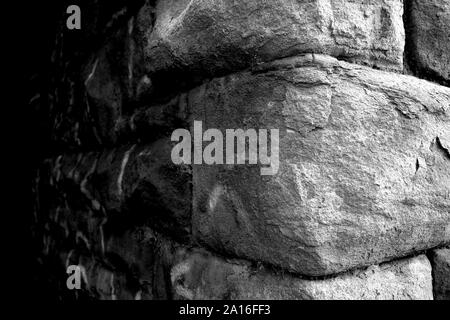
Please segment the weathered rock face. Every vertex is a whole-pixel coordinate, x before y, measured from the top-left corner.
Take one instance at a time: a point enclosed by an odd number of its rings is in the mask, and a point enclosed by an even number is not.
[[[190,253],[180,262],[171,269],[171,280],[178,298],[185,299],[264,299],[283,300],[287,299],[302,300],[316,299],[329,300],[379,300],[403,300],[408,299],[433,300],[431,282],[431,265],[424,255],[378,266],[373,266],[364,271],[359,271],[323,280],[306,280],[286,274],[275,274],[263,269],[256,270],[249,265],[236,262],[228,262],[222,259],[198,253]]]
[[[407,45],[409,48],[411,68],[417,73],[427,78],[437,80],[450,87],[450,4],[448,1],[436,0],[427,1],[409,0],[405,0],[406,10],[409,32],[409,37]]]
[[[55,145],[68,145],[74,148],[82,146],[91,148],[105,145],[112,146],[122,141],[117,135],[117,128],[123,120],[140,107],[147,106],[150,98],[165,99],[168,94],[175,94],[211,77],[251,67],[262,62],[306,52],[325,53],[351,61],[399,71],[403,68],[404,31],[402,21],[403,6],[400,0],[392,0],[376,3],[364,0],[353,2],[333,0],[308,2],[278,1],[263,4],[259,1],[224,2],[192,1],[158,1],[155,9],[151,1],[147,1],[137,13],[132,14],[140,1],[136,2],[132,8],[120,9],[124,5],[120,1],[110,8],[103,3],[87,6],[88,10],[115,11],[114,18],[108,26],[112,33],[101,47],[77,62],[69,64],[69,68],[60,66],[64,71],[69,70],[62,84],[57,84],[50,101],[52,134],[51,138]],[[86,20],[86,30],[90,27],[106,28],[107,22]],[[85,41],[94,42],[101,32],[90,31]],[[122,20],[122,26],[110,27],[118,21]]]
[[[32,225],[33,272],[42,280],[36,285],[38,294],[49,283],[58,298],[117,299],[427,299],[448,299],[448,249],[435,250],[450,245],[450,170],[449,1],[383,0],[233,1],[181,0],[81,0],[82,32],[65,32],[65,19],[55,26],[51,56],[36,64],[29,90],[34,123],[32,140],[37,149],[33,190],[35,198]],[[249,129],[268,130],[268,150],[271,168],[264,163],[260,144],[256,164],[196,164],[175,164],[171,157],[175,143],[170,138],[175,129],[193,129],[200,122],[204,130],[217,128],[224,138],[221,152],[228,154],[227,129]],[[82,271],[82,290],[67,290],[67,266],[79,265]],[[54,12],[64,17],[64,0]],[[228,151],[235,156],[240,156],[239,146]],[[193,136],[193,161],[197,143]],[[205,140],[200,147],[212,147]]]
[[[139,298],[139,293],[134,294],[137,289],[130,286],[130,282],[128,282],[125,273],[107,268],[97,261],[91,258],[81,257],[78,262],[80,263],[82,277],[85,288],[89,293],[92,298],[103,300],[131,300]]]
[[[146,30],[142,29],[152,23],[150,8],[146,6],[127,20],[127,24],[117,30],[100,49],[89,57],[89,61],[84,68],[82,74],[83,89],[86,97],[83,106],[87,118],[93,120],[90,124],[90,129],[99,145],[114,145],[121,142],[116,133],[122,119],[133,113],[152,93],[152,83],[145,71],[145,67],[143,51],[144,38]],[[83,145],[89,142],[80,138],[79,143]]]
[[[323,53],[379,67],[398,70],[402,69],[404,38],[404,32],[402,20],[403,8],[402,1],[396,0],[377,2],[363,0],[353,1],[334,0],[318,1],[293,1],[289,0],[263,1],[248,0],[242,1],[171,1],[157,1],[155,13],[155,22],[152,31],[148,33],[146,52],[149,70],[153,72],[170,72],[188,73],[191,78],[208,76],[240,69],[263,62],[307,52]]]
[[[258,165],[193,165],[194,197],[193,225],[195,237],[203,244],[220,251],[224,250],[237,256],[270,263],[306,275],[325,275],[379,262],[443,244],[450,239],[450,90],[407,76],[394,75],[337,61],[331,58],[318,55],[284,61],[287,70],[282,70],[283,62],[276,63],[278,70],[262,69],[257,73],[242,73],[215,80],[191,92],[189,98],[193,119],[202,119],[206,126],[224,131],[228,128],[280,128],[279,153],[280,167],[274,176],[262,176]]]
[[[173,295],[172,288],[170,284],[170,274],[172,267],[183,259],[186,255],[186,248],[164,237],[147,227],[129,227],[124,232],[105,235],[104,246],[104,252],[100,255],[92,253],[78,243],[74,244],[68,251],[66,247],[61,246],[57,248],[59,255],[55,261],[64,272],[69,265],[78,266],[81,274],[81,288],[76,292],[85,299],[118,300],[132,300],[151,299],[155,300],[166,299],[171,299]],[[121,221],[127,223],[126,218]],[[106,222],[105,228],[110,226]]]
[[[31,60],[36,61],[36,66],[27,72],[33,74],[32,94],[29,98],[33,111],[33,135],[39,138],[37,152],[50,154],[63,153],[69,150],[76,152],[81,147],[86,150],[98,150],[99,146],[116,142],[108,129],[118,120],[112,116],[126,114],[136,102],[128,82],[138,83],[142,74],[138,73],[143,63],[137,63],[144,51],[139,47],[143,43],[141,26],[149,24],[143,23],[144,17],[136,13],[146,1],[142,0],[125,1],[121,0],[80,0],[75,3],[82,9],[82,31],[70,31],[66,29],[67,8],[70,2],[63,0],[36,6],[33,15],[40,20],[30,27],[30,40],[35,45],[29,45],[33,52]],[[92,71],[96,60],[99,68],[94,81],[86,89],[85,82]],[[132,82],[128,78],[129,64],[134,68]],[[112,107],[105,102],[121,101]],[[52,14],[56,15],[60,21],[54,21]],[[55,35],[47,33],[54,27]],[[145,79],[139,88],[147,86]],[[109,89],[104,84],[111,81]],[[149,19],[151,15],[146,15],[145,20]],[[138,92],[137,85],[132,89]]]
[[[433,268],[433,278],[434,298],[437,300],[450,300],[450,248],[445,248],[441,249],[435,250],[431,252],[431,260]]]
[[[88,244],[92,242],[100,253],[105,249],[101,227],[111,220],[112,228],[123,232],[126,228],[147,223],[157,230],[163,231],[180,240],[188,238],[190,233],[191,205],[191,171],[188,166],[175,166],[170,159],[171,143],[166,137],[148,145],[135,145],[98,152],[77,155],[67,154],[46,162],[40,173],[39,182],[41,195],[53,194],[53,197],[42,202],[42,211],[47,211],[56,224],[64,224],[65,233],[79,233]],[[122,220],[125,215],[127,223]],[[115,220],[123,221],[115,224]]]

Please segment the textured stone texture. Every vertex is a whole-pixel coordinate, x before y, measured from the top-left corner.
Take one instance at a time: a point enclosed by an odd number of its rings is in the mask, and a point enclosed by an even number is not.
[[[359,62],[391,69],[401,70],[404,42],[404,30],[402,21],[403,5],[401,0],[391,0],[374,2],[365,0],[351,1],[336,0],[316,1],[303,1],[287,0],[265,1],[248,0],[242,1],[206,1],[198,0],[168,1],[157,1],[155,13],[156,21],[151,32],[149,32],[146,53],[149,70],[153,72],[164,71],[193,72],[190,76],[202,77],[244,68],[262,62],[306,52],[324,53]]]
[[[38,183],[40,195],[55,195],[41,203],[41,211],[45,212],[58,223],[64,223],[65,232],[76,232],[82,234],[82,238],[91,240],[98,250],[103,243],[100,233],[100,227],[109,221],[117,228],[124,230],[128,227],[149,223],[157,230],[163,231],[179,239],[189,237],[191,212],[191,173],[189,167],[173,165],[170,158],[171,142],[166,138],[149,145],[137,145],[97,152],[76,155],[68,154],[47,161],[41,170]],[[113,220],[127,216],[127,224],[117,226]]]
[[[84,117],[91,122],[79,121],[85,124],[89,124],[89,128],[75,128],[73,131],[79,144],[89,143],[89,138],[94,140],[101,145],[113,145],[120,141],[115,133],[121,119],[134,111],[152,92],[152,83],[150,79],[145,73],[145,66],[142,47],[145,31],[143,27],[148,24],[149,13],[142,9],[139,13],[129,19],[126,26],[121,28],[103,45],[101,49],[90,57],[89,62],[85,64],[82,75],[83,87],[86,97],[83,103]],[[74,113],[72,121],[78,118]],[[83,130],[87,132],[83,140]],[[94,137],[89,137],[89,132]]]
[[[158,1],[155,9],[153,1],[149,1],[135,14],[136,8],[144,1],[139,1],[127,7],[120,1],[105,7],[102,0],[84,7],[95,12],[102,9],[107,13],[97,21],[90,16],[84,21],[85,39],[76,39],[82,43],[94,41],[104,33],[94,29],[106,29],[111,33],[99,49],[94,46],[91,53],[80,55],[67,66],[59,65],[55,73],[62,73],[62,81],[54,80],[56,89],[50,93],[48,103],[49,113],[42,113],[51,128],[49,134],[53,144],[63,150],[67,148],[109,146],[122,142],[115,133],[122,120],[139,107],[148,106],[148,98],[164,99],[208,78],[254,66],[262,62],[306,52],[326,53],[347,60],[400,71],[403,67],[404,32],[402,22],[403,7],[401,0],[391,0],[380,3],[365,0],[351,1],[336,0],[301,2],[281,0],[265,2],[257,1],[215,1]],[[70,52],[80,53],[77,48],[66,48],[63,42],[75,42],[72,38],[61,38],[58,50],[66,54]],[[115,11],[109,23],[103,20]],[[58,59],[64,60],[64,55]]]
[[[171,280],[177,297],[183,299],[286,299],[359,300],[363,299],[368,300],[401,300],[410,299],[433,300],[432,289],[431,267],[427,258],[423,255],[378,266],[373,266],[363,271],[358,271],[322,280],[305,280],[285,274],[270,272],[262,268],[256,270],[247,264],[241,264],[237,262],[228,262],[215,257],[198,253],[191,253],[171,270]]]
[[[323,275],[336,273],[357,266],[369,265],[436,246],[450,240],[450,89],[408,76],[396,75],[337,61],[329,56],[309,56],[277,62],[248,73],[242,73],[215,80],[192,91],[188,99],[192,110],[192,119],[201,119],[207,128],[257,128],[280,128],[280,170],[275,176],[261,176],[259,165],[193,165],[194,198],[193,227],[195,237],[202,243],[214,249],[257,261],[264,261],[306,275]]]
[[[61,20],[48,19],[55,32],[26,43],[33,48],[30,87],[26,95],[33,112],[32,142],[37,171],[32,191],[34,195],[30,271],[39,281],[32,296],[44,296],[46,286],[59,298],[94,299],[171,299],[175,298],[302,299],[431,299],[430,262],[422,254],[425,249],[433,262],[434,294],[437,299],[448,298],[448,249],[432,250],[450,241],[450,89],[401,74],[406,25],[406,72],[448,86],[449,72],[448,37],[449,1],[381,0],[236,1],[176,0],[80,0],[83,32],[65,32],[65,1],[59,2],[52,12]],[[260,165],[176,166],[169,160],[173,143],[167,140],[175,128],[190,128],[194,119],[203,122],[205,128],[233,128],[280,129],[280,171],[274,176],[260,176]],[[83,290],[66,290],[66,267],[75,264],[83,268]],[[30,31],[33,37],[42,33],[47,25],[36,21]],[[42,48],[44,59],[35,54]]]
[[[78,265],[81,269],[82,279],[82,287],[78,294],[88,299],[115,300],[149,300],[172,299],[173,295],[170,279],[170,271],[173,265],[180,261],[185,255],[186,249],[178,244],[165,238],[147,227],[132,227],[123,232],[110,235],[105,242],[105,252],[101,255],[91,254],[75,243],[69,248],[58,248],[61,253],[57,260],[63,270],[69,265]],[[127,223],[126,218],[122,222]]]
[[[434,298],[437,300],[450,300],[450,248],[445,248],[432,251],[431,256],[433,280]]]
[[[134,294],[137,290],[136,288],[130,287],[130,282],[127,282],[126,275],[123,273],[105,267],[94,259],[84,258],[79,259],[82,272],[82,278],[85,288],[93,298],[101,300],[131,300],[137,298],[138,294]]]
[[[34,127],[30,131],[38,146],[35,152],[47,157],[52,154],[75,150],[81,146],[85,149],[98,149],[100,145],[108,144],[114,141],[114,136],[108,136],[104,134],[117,119],[112,119],[106,112],[120,110],[119,115],[126,114],[136,103],[129,86],[129,66],[131,60],[135,70],[131,70],[133,75],[131,82],[138,83],[143,75],[139,73],[144,63],[139,62],[142,51],[139,46],[143,43],[141,26],[148,26],[142,21],[150,19],[151,15],[142,16],[137,13],[145,0],[79,0],[74,3],[65,0],[49,3],[30,10],[37,20],[29,29],[31,39],[28,45],[32,52],[29,56],[31,61],[36,61],[32,69],[24,68],[33,75],[33,91],[28,98],[33,111],[30,124]],[[94,82],[113,81],[109,85],[115,89],[120,88],[121,98],[114,97],[121,102],[115,109],[102,102],[114,100],[113,97],[97,96]],[[69,4],[76,4],[80,6],[82,13],[82,30],[67,31],[66,22],[67,16],[66,9]],[[95,81],[90,83],[91,87],[86,90],[85,82],[97,58],[100,75],[95,73]],[[58,24],[54,19],[59,16]],[[109,69],[112,74],[105,74]],[[110,94],[106,89],[103,94]],[[132,90],[138,91],[135,85]],[[144,82],[140,87],[146,87]]]
[[[446,0],[432,0],[428,1],[416,0],[405,0],[407,19],[408,23],[406,27],[408,31],[407,51],[410,59],[410,66],[418,75],[432,80],[436,80],[450,87],[450,2]]]
[[[84,54],[67,67],[60,66],[64,81],[55,84],[57,90],[51,93],[49,103],[51,134],[52,143],[63,150],[67,148],[111,146],[123,141],[117,135],[116,131],[123,119],[142,106],[148,107],[148,98],[164,99],[208,78],[254,66],[262,62],[306,52],[326,53],[346,60],[399,71],[403,68],[404,31],[402,21],[403,6],[401,0],[392,0],[375,3],[367,0],[351,1],[336,0],[301,2],[281,0],[267,2],[255,1],[230,2],[184,1],[158,1],[156,7],[150,0],[136,13],[139,2],[119,10],[124,5],[121,1],[107,9],[103,3],[92,5],[92,10],[117,10],[108,27],[111,34],[102,46],[88,55]],[[86,19],[85,28],[105,26],[105,21],[93,21]],[[103,32],[90,31],[86,41],[98,38]],[[118,22],[122,22],[117,27],[111,27]]]

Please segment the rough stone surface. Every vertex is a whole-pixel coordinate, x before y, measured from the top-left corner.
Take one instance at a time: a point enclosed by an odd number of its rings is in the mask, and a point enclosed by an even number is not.
[[[324,53],[357,62],[369,64],[382,68],[401,70],[403,61],[404,31],[402,20],[403,4],[400,0],[370,1],[365,0],[351,1],[335,0],[313,1],[278,0],[274,1],[247,0],[243,1],[207,1],[199,0],[167,1],[157,1],[155,12],[155,23],[148,37],[146,52],[148,67],[151,72],[167,71],[178,72],[178,76],[190,72],[189,76],[194,79],[244,68],[264,62],[301,53]]]
[[[64,223],[65,233],[72,232],[79,233],[88,242],[92,242],[100,253],[100,246],[104,244],[100,234],[100,227],[110,222],[113,228],[121,230],[148,222],[157,230],[164,231],[178,239],[189,238],[192,200],[190,167],[184,166],[176,166],[170,160],[171,142],[166,138],[149,145],[136,145],[85,154],[67,154],[47,161],[41,170],[38,181],[39,195],[55,195],[49,199],[43,199],[39,210],[45,212],[58,224]],[[122,220],[124,216],[128,217],[125,225]],[[116,223],[117,218],[122,222]]]
[[[102,0],[85,7],[94,12],[105,10],[105,16],[97,21],[91,17],[84,19],[84,29],[88,30],[84,40],[78,38],[76,43],[95,42],[103,33],[89,29],[106,29],[111,33],[98,49],[95,45],[88,54],[84,52],[67,65],[56,66],[55,74],[62,73],[62,80],[55,79],[55,89],[49,94],[48,111],[39,115],[50,126],[49,133],[53,146],[61,149],[85,147],[90,149],[102,146],[112,146],[123,141],[117,135],[117,129],[123,119],[140,107],[149,107],[148,101],[163,100],[209,78],[254,66],[262,62],[306,52],[326,53],[346,60],[382,68],[400,71],[403,67],[404,32],[402,22],[403,7],[401,0],[388,0],[376,3],[368,0],[351,1],[335,0],[300,2],[292,0],[262,1],[170,1],[148,2],[136,13],[136,8],[145,1],[139,1],[128,7],[121,1],[108,7]],[[78,53],[79,49],[65,46],[64,42],[73,43],[74,39],[61,37],[55,50],[65,53],[56,61],[65,59],[68,51]],[[106,16],[112,20],[108,23],[104,20]]]
[[[450,248],[445,248],[441,249],[435,250],[431,252],[431,260],[433,272],[433,280],[434,298],[437,300],[450,300]]]
[[[85,250],[80,246],[74,243],[70,248],[58,248],[61,253],[57,260],[61,264],[63,271],[69,265],[79,265],[81,272],[81,289],[77,293],[87,299],[116,300],[149,300],[172,299],[173,295],[170,279],[170,271],[173,265],[180,261],[185,254],[186,248],[164,237],[147,227],[128,228],[125,232],[112,234],[105,241],[105,252],[101,255],[96,255]]]
[[[58,5],[57,12],[64,12],[64,23],[59,27],[49,72],[51,78],[48,92],[38,94],[34,100],[35,107],[33,119],[41,125],[37,131],[40,147],[46,146],[53,152],[63,153],[71,150],[75,152],[80,148],[94,150],[107,147],[111,148],[124,141],[117,138],[116,129],[122,119],[135,109],[152,91],[151,79],[144,73],[143,49],[145,28],[151,25],[152,13],[150,4],[139,10],[146,1],[140,0],[129,1],[117,0],[80,0],[78,4],[83,12],[82,23],[82,32],[65,32],[66,8],[63,3]],[[41,78],[39,86],[43,86],[47,84]]]
[[[66,9],[69,2],[64,0],[46,11],[41,5],[31,6],[26,44],[34,51],[24,62],[29,85],[24,94],[31,112],[30,158],[33,163],[33,214],[29,216],[31,233],[29,265],[31,280],[26,292],[35,298],[78,299],[357,299],[431,299],[430,265],[423,252],[432,260],[435,299],[448,299],[448,249],[435,249],[450,244],[450,109],[449,68],[449,1],[383,0],[276,0],[272,1],[238,0],[79,0],[82,11],[82,31],[66,31]],[[280,129],[280,169],[274,176],[261,176],[261,165],[175,165],[170,158],[174,143],[168,139],[176,128],[192,129],[193,120],[201,121],[204,129]],[[68,290],[66,285],[68,265],[82,267],[82,290]],[[409,76],[401,76],[402,72],[441,84],[437,85]]]
[[[303,274],[312,276],[331,274],[359,266],[369,265],[440,245],[450,240],[450,90],[413,77],[392,74],[338,61],[330,57],[314,55],[280,61],[257,70],[217,79],[192,91],[188,96],[193,120],[203,120],[205,128],[217,128],[223,132],[229,128],[280,128],[280,169],[274,176],[260,176],[260,165],[193,165],[194,204],[193,215],[193,231],[197,240],[211,248],[256,261],[264,261]]]
[[[410,55],[410,66],[417,75],[428,79],[437,81],[450,86],[450,2],[446,0],[432,0],[428,1],[414,0],[405,0],[407,19],[408,24],[406,26],[408,32],[407,45],[407,54]]]
[[[430,262],[424,255],[368,268],[367,270],[354,272],[322,280],[310,280],[302,279],[285,274],[270,272],[263,268],[255,269],[247,264],[241,264],[237,262],[229,262],[212,256],[199,253],[191,253],[183,260],[173,267],[171,273],[171,279],[176,297],[183,299],[271,299],[280,300],[284,299],[299,300],[311,299],[332,300],[393,300],[417,299],[424,300],[433,300]]]
[[[115,133],[121,119],[133,112],[152,91],[152,84],[150,78],[145,74],[142,47],[144,30],[142,30],[143,22],[142,12],[130,18],[127,25],[117,31],[99,51],[92,55],[84,67],[82,78],[86,98],[83,102],[84,119],[91,119],[90,123],[85,121],[79,121],[85,124],[89,124],[90,128],[75,128],[73,132],[78,143],[84,145],[89,142],[89,138],[94,140],[100,145],[113,145],[120,141]],[[70,120],[75,121],[78,115],[74,114]],[[82,134],[84,129],[93,136]]]
[[[127,281],[126,274],[106,267],[94,259],[90,258],[80,257],[80,264],[84,288],[89,294],[93,298],[101,300],[131,300],[136,299],[139,297],[138,293],[133,294],[138,290],[130,286],[130,282]]]

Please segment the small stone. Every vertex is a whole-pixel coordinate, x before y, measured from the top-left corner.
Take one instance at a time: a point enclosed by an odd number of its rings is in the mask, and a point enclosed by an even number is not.
[[[433,284],[434,298],[437,300],[450,300],[450,248],[445,248],[441,249],[433,250],[431,254],[431,259],[433,274]]]

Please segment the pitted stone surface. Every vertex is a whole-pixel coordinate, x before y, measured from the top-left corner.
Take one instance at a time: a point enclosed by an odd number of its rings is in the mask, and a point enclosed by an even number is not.
[[[374,2],[365,0],[351,1],[336,0],[316,1],[303,1],[287,0],[265,1],[250,0],[240,1],[210,1],[198,0],[168,1],[157,1],[155,12],[155,23],[148,35],[146,54],[149,70],[156,72],[173,71],[190,72],[199,77],[240,69],[263,62],[307,52],[323,53],[384,68],[401,70],[403,61],[404,31],[402,20],[403,8],[402,0],[391,0]]]
[[[254,270],[251,266],[237,262],[229,262],[219,258],[199,253],[187,254],[184,259],[174,266],[171,271],[171,279],[177,298],[186,299],[238,299],[311,300],[415,300],[433,300],[432,287],[431,268],[430,263],[424,255],[371,267],[366,270],[361,270],[323,280],[306,280],[286,274],[278,274],[262,269]]]
[[[450,241],[450,90],[412,77],[387,73],[337,61],[331,58],[317,56],[276,62],[277,69],[270,71],[272,66],[215,80],[190,92],[189,101],[193,120],[203,120],[206,128],[217,128],[224,132],[229,128],[280,129],[279,170],[275,175],[261,176],[260,165],[193,165],[194,202],[193,221],[194,236],[208,247],[257,261],[264,261],[305,275],[324,275],[381,262],[439,245]]]
[[[409,22],[406,26],[409,38],[407,44],[410,66],[418,76],[437,81],[450,87],[450,2],[445,0],[431,0],[427,1],[413,0],[405,0],[406,12]]]
[[[50,292],[54,298],[97,299],[427,299],[448,299],[448,248],[450,241],[450,169],[449,8],[448,1],[388,0],[267,0],[143,0],[133,1],[81,0],[83,32],[66,32],[64,10],[55,26],[55,33],[31,43],[49,43],[51,54],[31,54],[30,87],[26,95],[33,113],[32,140],[36,174],[32,188],[35,199],[30,221],[33,280],[38,279],[35,296]],[[264,165],[176,165],[170,157],[175,143],[169,139],[175,129],[192,129],[196,120],[206,129],[280,129],[279,165],[273,175],[261,175]],[[66,290],[67,266],[78,265],[82,271],[82,290]],[[29,34],[38,34],[49,25],[36,22]]]
[[[431,256],[431,261],[433,269],[433,280],[434,298],[437,300],[450,300],[450,247],[432,251]]]

